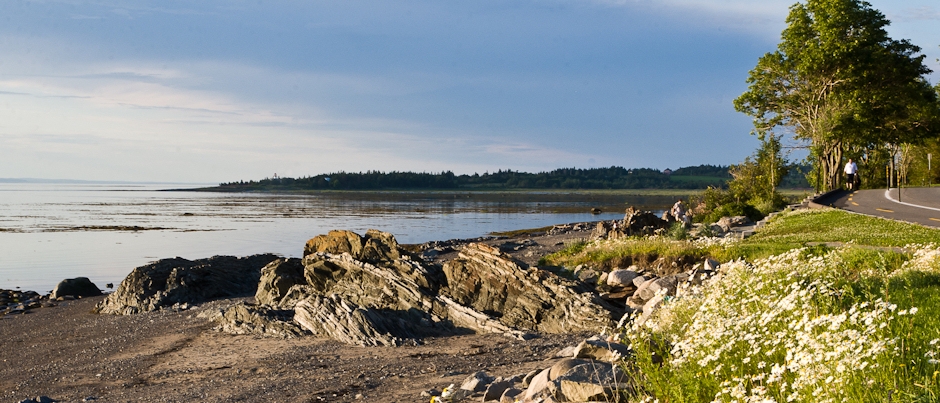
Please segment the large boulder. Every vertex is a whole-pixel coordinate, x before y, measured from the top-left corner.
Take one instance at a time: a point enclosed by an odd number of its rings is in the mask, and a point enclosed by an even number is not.
[[[230,256],[220,256],[192,261],[180,258],[163,259],[147,265],[135,268],[107,298],[96,306],[95,310],[100,313],[113,314],[130,314],[151,311],[181,303],[199,303],[221,298],[249,296],[254,295],[257,289],[262,267],[279,258],[272,254],[261,254],[241,258]]]
[[[482,244],[469,244],[459,254],[457,258],[444,264],[443,270],[447,280],[447,288],[441,291],[458,303],[497,318],[499,322],[511,328],[548,333],[564,333],[584,331],[596,332],[612,326],[624,312],[603,300],[580,283],[560,277],[548,271],[527,267],[495,248]]]
[[[79,297],[89,297],[103,295],[100,289],[86,277],[78,277],[71,279],[66,279],[57,284],[51,294],[50,298],[57,298],[66,296]]]

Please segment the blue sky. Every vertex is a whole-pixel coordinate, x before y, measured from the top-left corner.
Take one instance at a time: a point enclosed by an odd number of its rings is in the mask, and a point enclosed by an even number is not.
[[[761,55],[775,48],[791,1],[710,0],[454,1],[107,1],[4,1],[0,26],[0,176],[102,180],[214,182],[279,176],[303,176],[336,171],[397,170],[468,173],[510,169],[534,172],[563,167],[670,167],[738,163],[756,147],[749,118],[734,111],[731,101],[746,89],[745,77]],[[872,1],[892,22],[889,31],[895,39],[905,38],[924,49],[929,68],[940,71],[940,6],[933,1]]]

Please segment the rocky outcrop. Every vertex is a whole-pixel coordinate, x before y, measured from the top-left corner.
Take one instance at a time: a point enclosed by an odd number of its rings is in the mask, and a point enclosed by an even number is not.
[[[446,281],[439,266],[427,265],[400,247],[391,234],[370,230],[363,236],[347,231],[335,231],[316,237],[307,242],[304,259],[279,259],[263,267],[255,296],[259,310],[269,309],[293,312],[292,322],[307,332],[361,346],[398,345],[414,343],[422,337],[446,334],[465,329],[480,332],[495,332],[523,338],[525,333],[503,324],[489,315],[461,305],[445,295],[438,294]],[[229,317],[217,316],[220,330],[232,328]]]
[[[116,290],[96,306],[96,312],[110,314],[131,314],[150,311],[171,306],[177,303],[198,303],[220,298],[247,296],[254,295],[257,289],[262,267],[278,258],[271,253],[240,258],[229,256],[220,256],[192,261],[181,258],[164,259],[135,269],[125,278]]]
[[[497,249],[481,244],[470,244],[461,251],[458,258],[446,263],[443,268],[447,281],[447,288],[442,292],[460,304],[496,317],[500,323],[513,328],[548,333],[563,333],[585,331],[595,331],[613,326],[624,312],[607,304],[579,282],[565,279],[544,270],[522,266]]]
[[[606,272],[585,267],[570,278],[514,260],[498,248],[476,243],[465,245],[456,258],[441,265],[430,264],[401,247],[391,234],[372,230],[361,236],[349,231],[333,231],[307,241],[303,259],[259,255],[245,258],[219,257],[194,261],[179,258],[162,260],[136,269],[96,309],[103,313],[129,314],[170,307],[175,309],[218,298],[255,295],[256,304],[242,302],[204,314],[216,321],[218,329],[230,333],[285,337],[313,334],[361,346],[394,346],[419,342],[421,338],[458,332],[497,333],[524,339],[535,333],[597,332],[613,328],[626,313],[643,307],[626,301],[674,292],[679,283],[690,277],[646,278],[638,270]]]
[[[363,236],[347,231],[335,231],[315,237],[306,244],[304,259],[278,259],[262,269],[256,295],[257,309],[268,309],[294,312],[292,322],[307,332],[353,344],[367,346],[411,344],[424,337],[466,331],[503,334],[526,339],[531,332],[561,333],[576,331],[596,331],[613,326],[624,311],[599,299],[579,282],[562,278],[550,272],[525,266],[495,248],[479,244],[466,245],[457,258],[442,267],[428,264],[401,248],[391,234],[370,230]],[[221,322],[220,329],[247,329]],[[221,321],[231,320],[223,315],[215,318]]]
[[[57,284],[51,294],[52,299],[66,296],[79,297],[88,297],[102,295],[102,293],[100,289],[86,277],[79,277],[71,279],[66,279]]]
[[[642,211],[632,207],[628,207],[625,212],[624,219],[619,221],[599,221],[591,237],[593,239],[615,239],[627,236],[650,235],[658,234],[669,226],[669,222],[657,216],[650,211]]]

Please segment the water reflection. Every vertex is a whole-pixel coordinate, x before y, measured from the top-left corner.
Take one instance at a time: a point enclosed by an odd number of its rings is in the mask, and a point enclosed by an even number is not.
[[[541,227],[561,223],[621,218],[626,206],[631,205],[658,211],[675,201],[675,197],[626,197],[622,195],[541,192],[483,193],[449,192],[363,192],[317,193],[298,195],[244,194],[159,191],[164,185],[106,185],[0,184],[0,288],[20,287],[48,292],[60,279],[86,275],[98,284],[120,281],[132,268],[160,258],[179,256],[194,259],[220,254],[243,255],[272,252],[287,256],[300,256],[305,240],[338,227],[359,232],[372,228],[392,232],[401,243],[418,243],[434,240],[477,237],[496,231]],[[590,208],[598,208],[605,212],[599,215],[590,214]]]

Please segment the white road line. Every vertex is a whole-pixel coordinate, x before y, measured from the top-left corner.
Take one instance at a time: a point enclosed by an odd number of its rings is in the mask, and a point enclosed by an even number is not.
[[[885,193],[885,198],[893,202],[900,204],[919,208],[932,210],[936,211],[940,211],[940,208],[936,208],[932,207],[918,205],[910,203],[904,202],[899,201],[891,197],[890,192],[891,189],[887,189]]]

